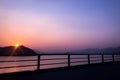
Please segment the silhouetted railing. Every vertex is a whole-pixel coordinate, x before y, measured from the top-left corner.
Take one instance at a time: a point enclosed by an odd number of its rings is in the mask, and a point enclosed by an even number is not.
[[[64,64],[67,65],[63,67],[67,67],[76,66],[72,64],[81,65],[88,65],[98,63],[102,63],[100,64],[107,62],[115,62],[120,61],[120,54],[40,54],[38,55],[37,55],[36,59],[24,60],[23,61],[21,57],[21,60],[11,60],[7,61],[3,60],[5,61],[0,61],[0,63],[4,63],[8,62],[6,63],[15,62],[28,62],[28,63],[32,61],[36,61],[36,64],[32,65],[31,64],[27,64],[16,66],[12,66],[0,67],[0,71],[1,69],[12,68],[27,67],[37,66],[36,67],[37,70],[41,70],[42,65],[43,66],[56,65]],[[54,56],[54,58],[46,58],[48,57],[52,57],[50,56]],[[59,60],[63,60],[64,61],[59,61]],[[46,61],[46,63],[43,62]],[[62,57],[63,56],[65,57]],[[42,58],[43,57],[45,58]],[[81,63],[83,64],[80,64]]]

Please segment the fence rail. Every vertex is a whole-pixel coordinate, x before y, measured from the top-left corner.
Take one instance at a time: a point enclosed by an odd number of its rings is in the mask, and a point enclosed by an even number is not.
[[[95,63],[92,61],[96,61],[96,63],[102,63],[100,64],[107,62],[113,62],[120,61],[120,54],[41,54],[37,55],[36,59],[24,60],[23,61],[21,57],[21,60],[13,60],[5,61],[7,60],[1,61],[0,62],[0,63],[19,62],[25,62],[36,61],[36,64],[33,65],[29,64],[22,65],[16,66],[10,66],[4,67],[0,67],[0,71],[1,69],[12,68],[27,67],[29,67],[36,66],[36,70],[41,70],[41,66],[56,65],[60,64],[64,64],[68,65],[65,67],[69,67],[74,66],[71,64],[76,63],[80,63],[87,62],[85,63],[89,65]],[[50,56],[48,57],[54,56],[54,58],[42,58],[44,59],[40,58],[43,56]],[[52,62],[52,63],[42,63],[40,62],[45,61]],[[55,60],[65,60],[61,62],[61,61],[59,62],[57,61]],[[66,56],[64,57],[58,57],[59,56]],[[53,62],[51,61],[55,61],[57,62]],[[55,57],[56,55],[57,57]]]

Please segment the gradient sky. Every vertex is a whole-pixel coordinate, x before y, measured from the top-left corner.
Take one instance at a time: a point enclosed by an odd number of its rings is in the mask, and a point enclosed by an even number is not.
[[[0,47],[4,46],[13,45],[16,43],[32,48],[36,50],[39,50],[43,52],[65,52],[71,50],[81,49],[88,48],[100,48],[109,47],[120,46],[120,34],[119,36],[120,28],[120,0],[0,0]]]

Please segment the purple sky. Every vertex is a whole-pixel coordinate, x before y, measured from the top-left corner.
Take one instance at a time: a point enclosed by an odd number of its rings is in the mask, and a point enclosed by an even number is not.
[[[36,50],[39,50],[43,52],[66,52],[70,50],[82,49],[87,48],[100,48],[109,47],[120,46],[120,38],[119,34],[120,28],[120,0],[0,0],[0,46],[4,46],[13,45],[17,43],[21,45],[26,45],[24,46],[30,47]]]

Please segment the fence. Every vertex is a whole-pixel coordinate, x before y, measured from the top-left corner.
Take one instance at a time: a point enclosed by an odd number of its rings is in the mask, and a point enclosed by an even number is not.
[[[23,61],[21,57],[21,60],[8,60],[10,61],[6,60],[8,61],[4,60],[0,60],[0,63],[4,63],[8,62],[6,63],[17,62],[27,62],[36,61],[36,64],[33,65],[29,64],[25,65],[27,64],[16,66],[12,66],[0,67],[0,71],[2,69],[12,68],[29,67],[35,66],[36,68],[36,70],[41,70],[42,65],[43,66],[55,65],[59,65],[64,64],[67,65],[64,67],[67,67],[76,66],[72,64],[82,65],[86,64],[84,65],[88,65],[98,63],[99,63],[103,64],[101,63],[111,62],[115,62],[120,61],[120,54],[40,54],[36,56],[36,59],[24,60]],[[45,63],[42,61],[51,62],[49,63]],[[53,57],[54,55],[54,58],[49,58],[50,56]],[[64,61],[59,61],[59,60],[63,60]],[[80,64],[80,63],[84,63],[84,64]],[[41,57],[45,56],[44,57],[44,58]]]

